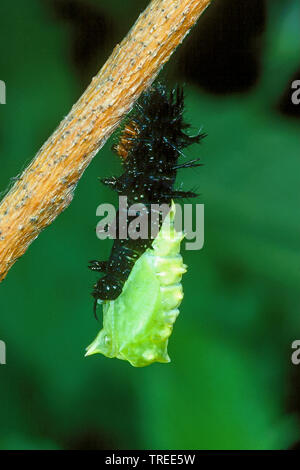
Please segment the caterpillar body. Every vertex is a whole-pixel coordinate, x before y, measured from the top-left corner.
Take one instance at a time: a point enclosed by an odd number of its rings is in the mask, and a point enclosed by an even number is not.
[[[123,174],[117,178],[103,178],[102,182],[114,190],[120,195],[128,197],[128,206],[138,203],[143,203],[147,208],[154,204],[166,204],[170,207],[172,199],[196,197],[195,192],[174,190],[174,185],[178,169],[200,166],[199,158],[178,165],[178,159],[182,153],[182,149],[202,139],[205,135],[201,133],[193,137],[188,135],[183,131],[190,126],[183,121],[184,101],[183,90],[179,86],[168,93],[164,85],[159,84],[143,94],[132,115],[125,125],[118,144],[113,147],[114,151],[120,156],[124,170]],[[96,311],[97,301],[114,300],[121,294],[125,282],[128,278],[134,265],[141,255],[152,245],[153,239],[149,233],[146,239],[119,238],[118,234],[122,227],[117,226],[117,235],[114,241],[109,261],[91,261],[89,267],[93,271],[104,273],[104,277],[100,278],[95,285],[92,294],[95,300],[94,309]],[[129,225],[131,218],[126,214],[126,224]],[[163,220],[158,221],[157,233]],[[151,210],[147,213],[150,217]]]
[[[124,228],[117,219],[117,231],[109,261],[91,261],[89,266],[93,271],[105,273],[94,286],[93,294],[95,315],[97,303],[103,303],[103,327],[94,341],[87,349],[86,356],[99,353],[111,358],[114,357],[129,361],[133,366],[140,367],[156,362],[170,362],[167,346],[183,295],[181,278],[186,269],[180,254],[180,244],[184,233],[175,231],[174,222],[176,209],[173,199],[195,197],[196,193],[174,190],[177,169],[200,166],[199,159],[178,163],[183,149],[194,142],[198,143],[205,135],[201,133],[192,137],[183,132],[190,126],[183,121],[184,102],[182,89],[178,87],[169,93],[163,85],[157,85],[142,95],[140,100],[126,124],[114,149],[121,159],[124,171],[119,178],[106,178],[101,181],[128,199],[128,206],[142,202],[147,209],[147,215],[150,219],[153,204],[166,204],[169,211],[167,217],[158,219],[156,237],[151,239],[152,232],[144,239],[121,238],[119,234]],[[127,226],[131,218],[126,211],[125,222]]]

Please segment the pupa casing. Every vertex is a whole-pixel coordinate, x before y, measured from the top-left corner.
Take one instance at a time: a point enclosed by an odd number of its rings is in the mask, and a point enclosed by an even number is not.
[[[99,353],[111,358],[117,358],[129,361],[134,367],[142,367],[155,362],[171,362],[167,351],[168,341],[173,329],[173,325],[179,313],[178,309],[183,297],[181,278],[186,269],[180,254],[180,244],[184,236],[182,232],[177,232],[174,227],[175,205],[172,201],[171,210],[165,219],[158,234],[153,243],[136,262],[124,286],[121,294],[115,301],[103,301],[103,328],[94,341],[87,349],[86,356]]]

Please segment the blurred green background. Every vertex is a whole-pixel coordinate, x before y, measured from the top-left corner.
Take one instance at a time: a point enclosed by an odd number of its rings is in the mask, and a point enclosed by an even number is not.
[[[206,166],[179,174],[179,183],[187,190],[197,188],[201,195],[196,202],[205,204],[205,246],[201,251],[182,253],[189,269],[183,280],[185,296],[168,348],[172,361],[169,365],[156,364],[138,370],[124,362],[99,356],[84,358],[84,349],[94,338],[100,326],[93,317],[90,293],[95,277],[87,268],[88,259],[105,259],[110,250],[110,242],[101,242],[95,237],[96,208],[101,202],[116,202],[115,195],[97,182],[97,176],[108,176],[120,173],[120,164],[111,151],[112,138],[95,158],[78,185],[72,204],[33,244],[12,269],[0,287],[0,339],[7,343],[7,365],[0,366],[0,449],[270,449],[297,448],[300,437],[300,367],[291,365],[291,342],[300,338],[299,288],[300,284],[299,151],[299,107],[290,105],[290,87],[292,79],[300,78],[299,4],[298,0],[215,0],[160,75],[168,84],[185,83],[186,117],[196,132],[202,125],[208,136],[200,147],[194,146],[187,150],[187,157],[201,157]],[[0,191],[6,191],[87,86],[116,43],[120,41],[148,2],[142,0],[112,0],[19,0],[15,2],[2,0],[0,8],[0,77],[7,85],[7,105],[0,105]]]

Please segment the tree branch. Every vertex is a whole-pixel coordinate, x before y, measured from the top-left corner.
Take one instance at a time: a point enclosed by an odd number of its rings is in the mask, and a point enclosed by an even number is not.
[[[90,85],[53,134],[42,147],[36,156],[0,204],[0,281],[4,279],[8,271],[17,259],[22,256],[28,247],[44,228],[50,224],[71,202],[75,188],[84,171],[95,155],[131,108],[138,97],[153,81],[161,68],[184,38],[211,0],[152,0],[149,6],[140,16],[121,44],[116,46],[107,62],[93,79]]]

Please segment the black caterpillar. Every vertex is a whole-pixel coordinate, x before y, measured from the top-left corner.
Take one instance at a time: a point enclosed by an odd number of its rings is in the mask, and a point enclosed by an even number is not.
[[[171,204],[171,200],[175,198],[189,198],[197,196],[194,192],[186,192],[173,189],[178,169],[200,166],[199,159],[192,160],[178,165],[178,159],[182,153],[182,149],[194,143],[198,143],[206,135],[202,133],[192,137],[183,132],[190,126],[183,121],[184,101],[183,88],[177,87],[168,93],[164,85],[158,84],[143,94],[134,109],[122,132],[118,144],[112,148],[121,158],[124,172],[120,177],[104,178],[101,182],[116,191],[121,196],[128,196],[128,206],[141,202],[148,208],[152,204]],[[117,235],[108,261],[90,261],[89,268],[94,271],[101,272],[105,274],[94,286],[92,294],[95,300],[94,307],[96,313],[97,300],[114,300],[119,296],[126,281],[136,261],[153,242],[149,234],[148,239],[118,239],[118,232],[120,228],[117,222]],[[127,221],[130,222],[130,218],[127,214]]]

